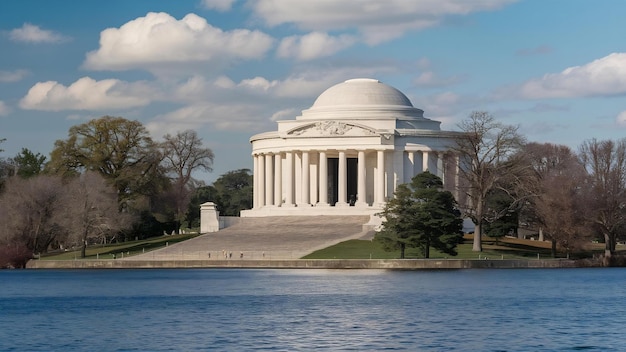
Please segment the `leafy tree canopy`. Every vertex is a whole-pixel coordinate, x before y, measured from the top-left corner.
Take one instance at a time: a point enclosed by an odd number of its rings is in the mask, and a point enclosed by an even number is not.
[[[122,203],[141,195],[157,194],[166,181],[163,171],[160,167],[161,155],[155,145],[144,126],[139,121],[132,121],[119,117],[105,116],[70,128],[68,140],[57,140],[47,167],[51,172],[65,176],[74,175],[85,170],[96,171],[106,178],[116,189]]]
[[[240,211],[246,209],[250,209],[252,205],[253,190],[252,189],[252,176],[249,169],[240,169],[238,170],[230,171],[220,176],[212,185],[198,188],[191,202],[187,215],[187,219],[190,224],[198,224],[199,210],[201,204],[208,201],[214,202],[220,215],[229,216],[239,216]]]
[[[33,152],[26,148],[22,148],[21,152],[13,158],[13,162],[17,169],[17,175],[23,178],[28,178],[39,174],[43,169],[47,157],[39,153],[34,154]]]

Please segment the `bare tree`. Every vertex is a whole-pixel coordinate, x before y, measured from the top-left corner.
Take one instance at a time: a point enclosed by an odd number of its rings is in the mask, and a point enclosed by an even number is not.
[[[570,148],[562,145],[530,143],[525,146],[523,151],[536,173],[538,179],[536,192],[536,196],[529,200],[528,211],[532,212],[537,226],[545,233],[552,243],[552,255],[556,258],[557,246],[569,253],[573,249],[580,247],[587,234],[583,213],[584,209],[584,189],[580,187],[584,182],[585,173],[584,168]]]
[[[489,213],[486,206],[487,197],[490,191],[497,188],[514,196],[510,206],[517,207],[520,200],[520,190],[512,190],[499,184],[506,179],[506,184],[522,187],[525,183],[521,179],[528,176],[528,167],[519,151],[526,141],[518,132],[518,127],[506,125],[497,122],[492,115],[486,112],[474,112],[459,125],[462,132],[457,139],[457,144],[454,150],[460,157],[460,172],[463,179],[462,186],[467,198],[466,204],[461,204],[465,215],[471,218],[475,225],[473,251],[482,251],[482,226]],[[509,210],[501,209],[502,215]]]
[[[0,197],[0,242],[13,245],[22,244],[33,253],[39,253],[46,252],[53,241],[59,240],[64,233],[58,222],[60,208],[63,191],[63,184],[60,177],[47,175],[40,176],[24,179],[17,177],[13,177],[8,180],[6,190]]]
[[[623,232],[626,227],[626,139],[622,139],[616,142],[609,140],[600,141],[593,139],[583,143],[580,147],[579,155],[588,175],[588,182],[590,193],[588,200],[590,207],[590,218],[597,231],[603,236],[605,243],[605,264],[610,264],[615,253],[615,249],[619,234]]]
[[[0,193],[2,190],[5,182],[8,177],[11,176],[14,171],[12,170],[12,166],[6,158],[0,157]],[[0,138],[0,144],[1,144],[7,140],[4,138]],[[4,152],[4,151],[1,147],[0,149],[0,153]]]
[[[162,164],[172,179],[173,197],[175,209],[175,219],[177,223],[177,230],[184,218],[193,192],[196,187],[203,184],[191,176],[195,171],[212,171],[212,166],[214,155],[210,148],[202,148],[202,139],[198,137],[195,131],[191,130],[187,130],[183,132],[179,132],[174,136],[168,134],[164,136],[164,140],[161,144],[161,148],[163,159]]]
[[[85,258],[88,242],[92,239],[106,240],[106,236],[113,236],[118,232],[129,228],[132,223],[131,218],[128,214],[119,212],[116,189],[107,184],[106,180],[96,172],[87,172],[69,181],[67,190],[63,199],[64,217],[61,223],[68,233],[70,240],[80,245],[81,251],[81,258]]]

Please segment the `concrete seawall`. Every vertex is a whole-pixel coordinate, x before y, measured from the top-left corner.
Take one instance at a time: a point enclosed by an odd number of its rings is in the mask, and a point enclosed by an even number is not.
[[[395,269],[399,270],[466,269],[497,268],[501,269],[524,268],[572,268],[582,266],[580,262],[565,259],[537,260],[475,260],[453,259],[400,259],[378,260],[344,259],[329,260],[325,259],[311,260],[304,259],[290,260],[241,260],[236,259],[232,260],[83,260],[32,260],[27,263],[27,268],[32,269],[123,269],[154,268],[242,268],[257,269],[261,268],[272,269]]]

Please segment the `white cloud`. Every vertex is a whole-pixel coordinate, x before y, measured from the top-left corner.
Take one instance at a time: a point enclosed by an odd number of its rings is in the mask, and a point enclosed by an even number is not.
[[[236,86],[235,82],[233,81],[229,78],[225,76],[219,76],[214,82],[215,86],[222,88],[232,88]]]
[[[10,109],[1,99],[0,102],[0,116],[5,116],[9,114],[10,110]]]
[[[262,57],[272,47],[273,39],[269,36],[259,31],[252,31],[245,29],[237,29],[226,32],[207,23],[205,19],[194,14],[189,14],[178,20],[166,13],[148,13],[147,15],[128,22],[119,28],[109,28],[101,32],[100,39],[100,46],[97,50],[87,53],[86,60],[84,64],[86,68],[98,70],[123,70],[135,68],[156,68],[173,64],[179,64],[199,62],[208,62],[212,65],[224,65],[235,59],[256,59]]]
[[[121,109],[146,105],[151,101],[146,97],[151,89],[142,83],[129,83],[114,79],[96,81],[88,77],[83,77],[67,87],[55,81],[40,82],[31,87],[27,94],[20,102],[20,107],[25,109],[51,111],[74,110],[102,110]]]
[[[202,0],[202,3],[201,3],[203,7],[211,10],[215,10],[223,12],[230,11],[233,5],[236,0]]]
[[[14,29],[9,32],[9,38],[14,41],[18,42],[35,43],[57,43],[65,41],[69,39],[69,38],[50,30],[46,30],[42,29],[38,26],[28,23],[24,23],[22,27]]]
[[[340,1],[330,0],[302,1],[284,0],[259,0],[250,3],[256,14],[271,26],[277,26],[283,24],[294,24],[303,30],[326,31],[345,29],[356,29],[362,33],[368,43],[374,44],[398,37],[408,31],[421,29],[438,24],[445,18],[452,15],[466,15],[473,12],[495,10],[516,0],[496,0],[478,1],[456,0],[421,0],[417,1],[395,0],[382,1],[378,0],[344,0]]]
[[[368,75],[351,74],[346,71],[340,70],[328,70],[323,73],[313,70],[312,71],[290,76],[282,80],[268,80],[262,77],[255,77],[251,79],[245,79],[238,83],[236,87],[242,92],[254,94],[261,94],[275,98],[289,99],[296,98],[314,98],[328,88],[348,78],[366,76]]]
[[[12,71],[0,71],[0,82],[16,82],[21,80],[29,74],[29,70],[19,69],[18,70]]]
[[[240,82],[237,86],[257,91],[267,91],[271,88],[277,85],[278,81],[271,81],[271,82],[266,79],[258,76],[251,79],[245,79]]]
[[[227,130],[263,130],[274,127],[273,123],[276,119],[295,118],[298,112],[311,106],[318,95],[331,86],[348,78],[369,75],[355,73],[364,71],[354,68],[349,70],[325,70],[323,75],[315,69],[279,80],[273,80],[259,76],[243,79],[237,82],[225,76],[221,76],[213,80],[208,80],[200,76],[194,76],[172,88],[172,93],[168,98],[174,102],[183,102],[185,106],[158,116],[148,127],[158,135],[162,131],[211,126],[212,129]]]
[[[255,129],[262,125],[266,119],[251,119],[251,116],[259,116],[259,112],[258,107],[253,104],[222,104],[207,102],[192,104],[158,116],[151,122],[145,125],[151,133],[155,135],[162,135],[169,131],[175,130],[194,129],[204,128],[208,127],[220,130],[235,130]]]
[[[614,53],[604,57],[593,61],[585,65],[570,67],[559,73],[547,74],[540,78],[532,79],[525,83],[519,88],[518,93],[521,97],[530,99],[553,98],[568,98],[602,96],[613,96],[626,94],[626,53]]]
[[[290,58],[292,57],[302,61],[330,56],[341,50],[353,45],[356,41],[356,37],[348,35],[331,36],[326,33],[320,32],[314,32],[301,36],[296,35],[287,37],[282,40],[277,50],[278,57]]]
[[[292,108],[288,108],[290,109],[284,109],[277,112],[272,115],[270,119],[271,121],[288,120],[292,119],[297,115],[297,111]]]
[[[626,110],[624,111],[622,111],[616,118],[616,122],[618,126],[622,127],[626,127]]]

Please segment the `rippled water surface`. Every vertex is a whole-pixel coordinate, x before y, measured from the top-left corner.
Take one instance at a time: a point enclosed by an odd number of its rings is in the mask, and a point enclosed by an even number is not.
[[[154,270],[0,271],[0,351],[382,351],[622,351],[626,346],[626,269],[488,270],[424,271],[308,270]]]

